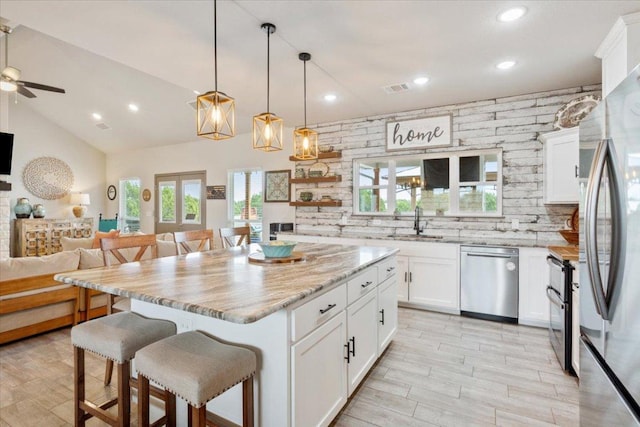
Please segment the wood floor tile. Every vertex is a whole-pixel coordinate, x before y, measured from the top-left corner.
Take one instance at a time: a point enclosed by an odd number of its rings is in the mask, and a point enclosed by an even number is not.
[[[399,308],[399,329],[394,340],[332,424],[336,427],[409,426],[481,426],[494,425],[517,426],[579,426],[577,379],[562,372],[548,340],[547,329],[507,324],[413,309]],[[0,427],[46,427],[69,426],[73,423],[72,356],[69,327],[0,347]],[[103,387],[104,359],[87,352],[86,360],[87,394],[93,400],[101,402],[116,394],[116,381],[109,387]],[[92,419],[87,422],[87,427],[100,427],[104,425],[98,420]],[[136,426],[136,416],[133,412],[132,423]]]

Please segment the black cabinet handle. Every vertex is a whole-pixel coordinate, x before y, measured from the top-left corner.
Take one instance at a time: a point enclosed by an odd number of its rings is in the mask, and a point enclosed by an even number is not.
[[[350,363],[350,343],[349,341],[343,346],[347,349],[347,353],[346,357],[343,358],[348,361],[346,362],[349,363]]]
[[[326,309],[321,309],[319,310],[321,314],[324,314],[333,308],[336,307],[336,304],[329,304]]]
[[[407,283],[408,275],[407,271],[406,273],[405,271],[404,278],[404,282]]]
[[[368,281],[363,284],[360,285],[362,286],[360,287],[365,288],[369,286],[373,283],[372,281]]]
[[[388,273],[394,270],[396,268],[394,267],[389,267],[389,269],[388,267],[386,271],[388,272]]]
[[[579,177],[579,166],[577,165],[575,165],[575,176],[576,178]]]
[[[409,282],[412,282],[412,272],[409,272]]]
[[[354,358],[355,356],[355,336],[350,339],[352,346],[351,350],[351,354]]]
[[[381,319],[380,322],[383,326],[384,324],[384,309],[382,309],[379,311],[381,315]]]

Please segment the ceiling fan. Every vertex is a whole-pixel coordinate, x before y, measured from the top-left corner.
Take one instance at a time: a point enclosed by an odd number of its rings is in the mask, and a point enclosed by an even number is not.
[[[8,65],[8,37],[12,30],[11,28],[5,25],[0,25],[0,31],[5,32],[5,64],[7,65],[2,71],[0,77],[0,90],[10,92],[16,91],[20,94],[28,98],[36,98],[35,94],[27,88],[42,90],[59,93],[65,93],[64,89],[27,81],[20,80],[21,75],[21,71],[14,67]]]

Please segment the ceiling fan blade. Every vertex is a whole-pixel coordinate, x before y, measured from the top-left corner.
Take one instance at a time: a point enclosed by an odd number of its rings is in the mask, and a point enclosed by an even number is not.
[[[20,80],[18,83],[24,86],[29,88],[42,90],[60,93],[66,93],[64,89],[50,86],[37,83],[29,82]]]
[[[28,98],[35,98],[36,96],[34,93],[27,89],[23,86],[22,85],[18,85],[17,88],[17,92],[22,95]]]

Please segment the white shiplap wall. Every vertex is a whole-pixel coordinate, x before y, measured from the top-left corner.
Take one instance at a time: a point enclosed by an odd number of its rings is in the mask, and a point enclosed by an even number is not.
[[[393,234],[410,234],[413,226],[412,218],[397,220],[391,216],[383,217],[352,215],[352,165],[354,159],[390,155],[385,150],[385,125],[387,121],[412,119],[449,113],[453,116],[453,146],[445,149],[402,151],[399,155],[501,147],[503,151],[503,217],[495,218],[429,217],[425,234],[440,235],[468,242],[521,243],[536,246],[564,242],[556,231],[564,227],[575,206],[544,206],[543,201],[543,147],[538,138],[540,134],[553,131],[554,115],[566,102],[588,94],[600,94],[600,85],[593,85],[417,110],[317,125],[320,145],[331,145],[342,152],[342,158],[325,160],[332,172],[342,175],[342,182],[335,184],[296,184],[294,197],[299,199],[299,192],[312,189],[317,197],[326,194],[342,201],[342,207],[296,207],[296,232],[346,236],[356,234],[371,236]],[[512,230],[513,219],[519,220],[519,230]],[[300,162],[299,165],[308,166],[310,162]]]

